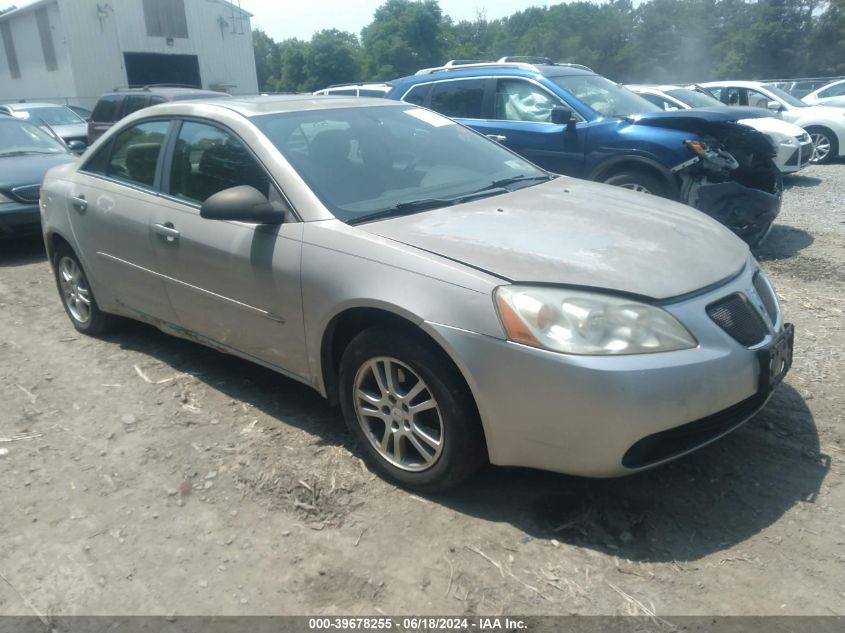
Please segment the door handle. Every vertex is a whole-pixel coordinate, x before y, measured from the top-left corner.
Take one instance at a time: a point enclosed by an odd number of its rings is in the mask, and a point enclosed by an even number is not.
[[[153,232],[166,238],[168,242],[173,242],[179,239],[181,233],[176,229],[174,228],[172,223],[169,222],[164,224],[153,224]]]
[[[491,134],[485,136],[487,137],[487,138],[499,143],[505,142],[507,139],[507,137],[503,135]]]
[[[88,204],[87,200],[84,194],[80,194],[71,198],[73,208],[78,212],[81,213],[85,212],[87,210]]]

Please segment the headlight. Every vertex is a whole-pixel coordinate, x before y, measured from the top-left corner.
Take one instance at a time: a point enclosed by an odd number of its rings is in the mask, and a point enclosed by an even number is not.
[[[785,145],[791,147],[799,145],[799,140],[795,137],[784,133],[776,132],[770,132],[766,134],[768,134],[772,140],[781,145]]]
[[[14,201],[0,193],[0,204],[12,203]]]
[[[660,308],[628,299],[603,294],[563,289],[512,285],[498,287],[494,294],[501,321],[510,340],[527,345],[570,354],[593,355],[613,355],[652,353],[694,348],[698,344],[690,332],[672,315]]]

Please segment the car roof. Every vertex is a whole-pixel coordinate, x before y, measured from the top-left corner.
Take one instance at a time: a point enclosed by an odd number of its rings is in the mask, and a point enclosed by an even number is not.
[[[0,104],[13,110],[24,110],[40,108],[55,107],[67,107],[62,104],[51,103],[47,102],[15,102],[13,103],[8,103]]]
[[[657,85],[635,84],[626,84],[625,87],[633,91],[641,90],[645,91],[666,92],[672,90],[683,89],[683,87],[678,85]]]
[[[158,113],[184,114],[196,111],[197,106],[207,106],[213,108],[224,108],[248,117],[266,114],[341,108],[354,108],[370,106],[411,107],[408,103],[372,97],[342,96],[298,94],[294,95],[278,95],[243,97],[224,100],[214,99],[195,99],[187,101],[170,102],[139,111],[151,114]]]
[[[835,80],[825,84],[825,85],[821,86],[815,90],[811,94],[818,93],[830,87],[844,83],[845,83],[845,78]]]
[[[443,80],[449,78],[464,78],[480,76],[495,76],[548,77],[571,76],[575,75],[593,76],[597,74],[591,70],[562,64],[553,64],[549,65],[512,62],[499,63],[495,62],[448,66],[424,69],[415,74],[390,82],[394,84],[399,83],[426,83]]]
[[[180,94],[194,93],[208,95],[231,96],[226,93],[205,89],[185,87],[163,86],[146,86],[144,87],[122,88],[104,93],[104,95],[145,94],[157,94],[161,95]]]
[[[698,83],[697,85],[704,87],[728,87],[751,88],[755,88],[766,87],[767,83],[768,82],[743,80],[739,80],[735,81],[715,81]]]

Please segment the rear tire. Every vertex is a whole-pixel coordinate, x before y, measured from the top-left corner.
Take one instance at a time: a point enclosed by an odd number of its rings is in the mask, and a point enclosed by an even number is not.
[[[831,131],[825,128],[819,127],[810,127],[806,129],[813,142],[813,154],[809,162],[816,164],[826,164],[831,162],[838,154],[838,143],[835,134]]]
[[[53,261],[54,276],[63,306],[75,329],[81,333],[93,336],[103,334],[113,329],[118,321],[118,317],[103,312],[99,308],[84,270],[73,250],[63,244],[56,249]]]
[[[638,169],[631,169],[614,173],[608,177],[605,178],[603,182],[610,185],[618,186],[635,191],[646,193],[662,197],[668,197],[668,189],[665,183],[657,176],[644,170]]]
[[[455,487],[471,475],[486,460],[486,445],[474,403],[458,371],[440,350],[434,350],[416,337],[373,326],[358,334],[345,350],[340,363],[339,382],[340,401],[346,423],[369,465],[384,477],[404,487],[424,492],[437,492]]]

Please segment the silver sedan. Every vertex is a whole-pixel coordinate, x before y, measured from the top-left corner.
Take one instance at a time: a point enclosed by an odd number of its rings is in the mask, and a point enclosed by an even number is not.
[[[49,171],[40,195],[44,236],[64,308],[78,331],[96,336],[118,323],[117,315],[148,322],[167,332],[246,358],[308,385],[339,406],[365,458],[388,479],[419,490],[441,490],[459,483],[486,461],[592,476],[618,476],[651,467],[692,451],[735,429],[762,407],[791,365],[793,327],[784,323],[773,289],[742,241],[703,213],[661,198],[546,173],[501,146],[429,110],[376,99],[296,96],[166,104],[146,109],[121,121],[76,163]]]

